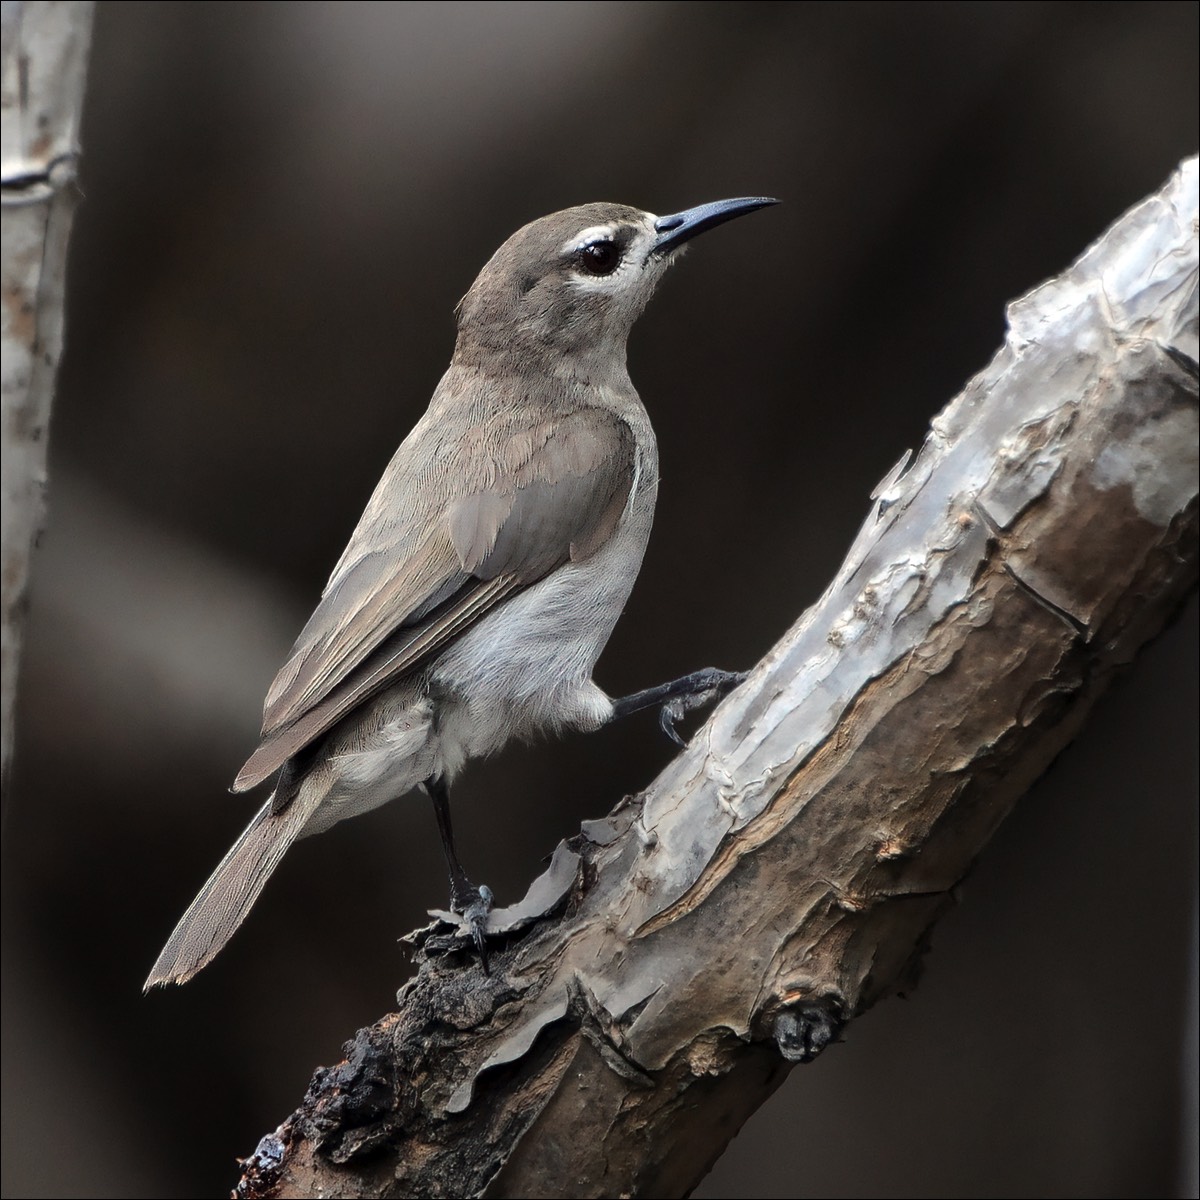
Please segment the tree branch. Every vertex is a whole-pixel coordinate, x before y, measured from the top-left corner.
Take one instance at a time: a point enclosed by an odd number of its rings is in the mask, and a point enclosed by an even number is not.
[[[3,482],[1,593],[0,774],[6,780],[11,759],[18,666],[33,547],[43,522],[48,423],[62,341],[66,250],[74,208],[79,119],[82,106],[93,6],[90,0],[31,0],[3,3],[0,195],[3,201],[2,308],[0,323],[3,350],[0,478]]]
[[[300,1109],[257,1147],[238,1186],[240,1196],[682,1195],[690,1192],[743,1122],[797,1063],[813,1059],[855,1015],[914,981],[924,943],[975,858],[1015,802],[1075,734],[1113,674],[1167,623],[1197,579],[1197,161],[1188,160],[1162,190],[1126,214],[1069,270],[1010,306],[1008,339],[991,363],[933,422],[922,451],[880,483],[861,531],[832,584],[651,786],[563,845],[521,905],[493,914],[493,927],[508,937],[488,979],[456,947],[451,916],[414,936],[420,971],[400,992],[400,1010],[356,1035],[339,1066],[317,1072]]]

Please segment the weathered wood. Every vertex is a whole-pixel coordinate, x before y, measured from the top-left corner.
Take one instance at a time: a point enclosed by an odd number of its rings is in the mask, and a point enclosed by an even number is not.
[[[1112,675],[1167,623],[1197,579],[1197,163],[1193,158],[1160,191],[1127,214],[1068,271],[1010,306],[1008,339],[991,363],[934,421],[921,453],[886,477],[837,578],[654,783],[571,840],[523,904],[492,916],[507,939],[486,979],[469,955],[445,952],[447,922],[417,935],[419,972],[400,993],[400,1010],[356,1036],[342,1064],[316,1073],[302,1106],[246,1160],[240,1196],[665,1196],[686,1194],[794,1063],[813,1059],[857,1013],[914,981],[922,947],[975,858],[1014,803],[1078,730]]]
[[[2,555],[0,562],[0,774],[6,779],[11,758],[19,658],[32,551],[43,522],[48,425],[58,361],[62,351],[66,250],[74,208],[78,139],[93,9],[91,0],[30,0],[3,5],[2,96],[0,100],[0,194],[3,200],[2,307],[0,313],[2,420],[0,426],[0,486],[3,492]]]

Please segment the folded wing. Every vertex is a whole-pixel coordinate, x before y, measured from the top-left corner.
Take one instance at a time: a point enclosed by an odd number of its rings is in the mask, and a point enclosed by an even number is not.
[[[493,427],[489,446],[449,444],[440,432],[435,406],[406,440],[387,469],[317,607],[267,694],[261,743],[234,781],[235,792],[256,786],[364,702],[415,669],[495,607],[569,561],[586,559],[615,532],[635,481],[634,438],[627,424],[604,408],[582,408],[566,416],[531,421],[518,410]]]

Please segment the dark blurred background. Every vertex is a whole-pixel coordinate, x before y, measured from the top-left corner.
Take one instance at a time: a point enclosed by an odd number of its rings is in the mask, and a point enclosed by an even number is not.
[[[1197,6],[1192,3],[597,3],[174,3],[100,4],[85,116],[84,196],[72,249],[67,345],[51,440],[50,518],[36,566],[4,860],[4,1195],[10,1196],[216,1196],[228,1191],[242,1156],[297,1105],[314,1066],[337,1061],[342,1040],[389,1009],[410,966],[394,940],[447,895],[432,813],[416,795],[296,847],[227,951],[187,988],[142,998],[139,985],[177,917],[259,802],[225,792],[256,738],[262,697],[394,448],[421,412],[452,351],[454,305],[497,244],[528,219],[598,198],[665,212],[715,198],[767,192],[785,203],[703,238],[670,277],[633,336],[630,369],[659,431],[663,480],[655,532],[633,599],[599,667],[600,684],[618,694],[709,664],[749,666],[823,589],[863,516],[870,489],[1003,339],[1005,303],[1063,266],[1197,147]],[[1195,939],[1197,654],[1195,603],[1106,699],[1091,724],[999,834],[936,935],[920,988],[851,1025],[844,1044],[793,1076],[744,1130],[699,1192],[700,1196],[1195,1196],[1194,1030],[1187,1009]],[[506,903],[517,899],[558,840],[653,778],[671,750],[649,719],[476,763],[454,794],[464,861]]]

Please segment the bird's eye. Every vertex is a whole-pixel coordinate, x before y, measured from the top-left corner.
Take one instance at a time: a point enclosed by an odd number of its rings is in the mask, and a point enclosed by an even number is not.
[[[577,261],[589,274],[601,276],[611,274],[621,262],[621,253],[613,241],[606,238],[589,242],[578,250],[576,254]]]

